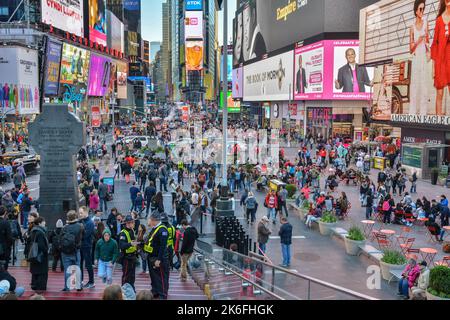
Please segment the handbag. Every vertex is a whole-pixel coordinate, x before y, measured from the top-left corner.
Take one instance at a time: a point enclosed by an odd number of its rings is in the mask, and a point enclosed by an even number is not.
[[[111,193],[107,193],[106,196],[106,201],[109,202],[113,200],[113,197]]]
[[[39,252],[38,243],[34,241],[33,242],[28,253],[27,260],[28,262],[33,263],[38,263],[41,261]]]

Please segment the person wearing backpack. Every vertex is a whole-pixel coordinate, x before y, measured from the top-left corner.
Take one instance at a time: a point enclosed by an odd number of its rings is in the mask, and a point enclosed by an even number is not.
[[[253,192],[249,191],[248,196],[245,201],[246,211],[246,215],[247,223],[251,223],[252,226],[256,219],[256,213],[258,205],[258,204],[255,197],[254,198]]]
[[[62,257],[64,268],[64,289],[61,291],[70,291],[67,285],[70,276],[68,272],[69,267],[75,266],[75,269],[79,270],[81,257],[80,256],[80,251],[82,238],[84,231],[83,225],[78,221],[78,214],[74,210],[70,210],[67,214],[67,224],[64,226],[62,234],[62,243],[61,247]],[[76,279],[77,285],[77,291],[82,291],[81,279]]]
[[[152,182],[154,187],[155,186],[156,186],[157,173],[156,169],[152,166],[148,172],[148,179],[151,185]]]
[[[20,225],[17,219],[17,215],[12,214],[14,213],[9,213],[8,216],[8,221],[10,225],[12,238],[13,240],[12,247],[13,255],[13,259],[12,264],[14,265],[16,258],[16,244],[17,240],[20,240],[22,244],[24,243],[24,239],[22,234]]]
[[[89,216],[89,210],[85,207],[80,207],[79,212],[80,222],[82,223],[84,231],[82,236],[80,253],[81,253],[80,257],[81,277],[81,281],[83,281],[84,271],[83,273],[84,267],[87,269],[89,279],[87,283],[82,287],[85,288],[90,289],[95,287],[94,281],[94,277],[92,255],[92,251],[93,241],[95,230],[95,226],[93,221]]]
[[[52,272],[56,272],[58,261],[60,261],[60,264],[61,272],[64,272],[64,270],[61,252],[62,240],[63,220],[59,219],[56,224],[56,229],[51,232],[49,236],[49,242],[51,245],[51,253],[53,257],[52,266]]]

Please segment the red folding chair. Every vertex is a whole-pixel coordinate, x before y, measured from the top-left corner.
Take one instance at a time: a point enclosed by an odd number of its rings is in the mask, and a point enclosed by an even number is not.
[[[409,259],[412,257],[413,257],[417,260],[418,256],[419,258],[420,250],[415,248],[414,248],[410,248],[406,250],[406,252],[405,256],[408,260]]]
[[[372,229],[370,236],[370,240],[372,241],[376,240],[376,235],[381,231],[377,229]]]
[[[380,249],[381,250],[390,249],[392,244],[390,240],[388,239],[386,235],[381,233],[377,233],[375,236],[377,240],[378,245]]]
[[[437,235],[439,235],[439,233],[436,227],[434,226],[427,226],[427,231],[429,241],[431,241],[433,243],[438,243]]]
[[[404,242],[406,243],[400,243],[400,246],[399,244],[402,253],[406,256],[407,252],[407,250],[411,248],[415,241],[415,238],[409,238]]]
[[[450,267],[450,256],[445,256],[444,255],[443,260],[438,261],[434,262],[434,265],[437,266],[445,266]]]
[[[399,235],[395,235],[395,239],[397,240],[397,243],[400,247],[400,244],[404,244],[408,238],[409,235],[411,231],[411,228],[409,227],[403,226]]]
[[[408,222],[414,224],[415,219],[413,214],[411,213],[405,213],[404,215],[404,219]]]

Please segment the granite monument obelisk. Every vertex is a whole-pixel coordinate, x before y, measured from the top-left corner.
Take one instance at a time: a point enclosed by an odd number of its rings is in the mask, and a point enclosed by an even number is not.
[[[68,210],[78,210],[79,202],[79,195],[76,174],[76,164],[75,155],[86,142],[85,124],[78,119],[74,114],[68,112],[68,105],[54,104],[44,104],[42,113],[38,115],[34,122],[29,124],[29,135],[31,145],[40,156],[40,185],[39,195],[40,215],[46,219],[46,224],[49,229],[54,229],[57,219],[66,220],[66,214]]]

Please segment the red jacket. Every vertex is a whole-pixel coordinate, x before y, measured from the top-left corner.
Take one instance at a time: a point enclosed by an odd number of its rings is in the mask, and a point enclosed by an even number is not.
[[[268,194],[266,197],[265,202],[268,208],[277,208],[278,206],[278,200],[276,195],[274,195]]]

